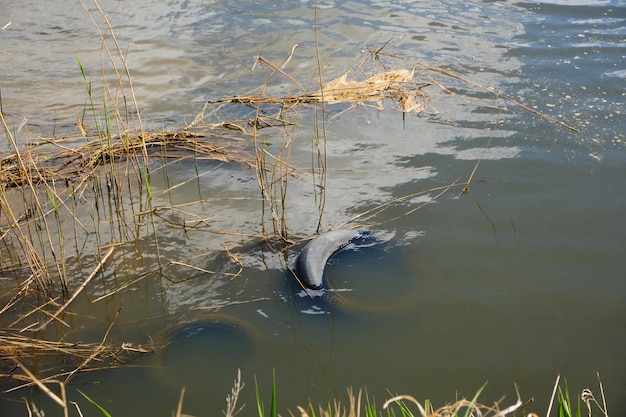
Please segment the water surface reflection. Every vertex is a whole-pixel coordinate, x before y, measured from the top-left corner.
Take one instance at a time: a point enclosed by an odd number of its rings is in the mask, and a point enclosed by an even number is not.
[[[437,111],[418,116],[363,106],[326,121],[328,173],[324,227],[335,226],[386,201],[412,195],[377,218],[373,229],[396,236],[388,243],[367,251],[344,252],[330,266],[329,275],[360,304],[393,303],[406,291],[414,291],[413,302],[393,312],[321,310],[326,314],[304,314],[313,307],[295,295],[288,267],[300,246],[276,245],[270,249],[254,238],[267,218],[262,216],[257,172],[242,164],[187,160],[151,166],[152,205],[162,211],[152,227],[141,229],[136,245],[118,250],[113,272],[88,291],[89,301],[111,293],[112,284],[129,283],[129,291],[73,306],[86,317],[106,317],[76,322],[95,340],[94,322],[104,324],[119,306],[124,306],[111,337],[143,344],[181,315],[205,314],[216,311],[246,320],[263,336],[253,344],[239,332],[221,329],[217,351],[211,349],[206,339],[213,333],[202,325],[175,340],[171,350],[140,359],[139,366],[80,376],[73,381],[114,415],[130,412],[155,413],[176,404],[179,388],[186,385],[185,412],[198,416],[224,408],[237,367],[242,369],[247,386],[242,402],[254,405],[253,376],[268,389],[272,372],[276,372],[280,406],[294,410],[296,405],[343,395],[346,386],[364,387],[380,401],[388,392],[406,393],[442,404],[460,395],[471,396],[486,380],[485,403],[513,393],[513,383],[543,411],[556,373],[561,371],[575,391],[594,385],[596,370],[602,377],[613,414],[626,409],[626,382],[623,259],[625,193],[623,121],[624,7],[620,2],[402,2],[324,2],[319,9],[319,39],[323,53],[330,52],[323,70],[330,81],[352,67],[362,51],[403,35],[388,51],[405,59],[449,68],[480,85],[493,87],[532,109],[562,118],[582,131],[578,135],[527,113],[499,98],[489,98],[491,107],[480,107],[488,93],[456,85],[454,96],[430,90]],[[249,71],[258,54],[278,63],[298,44],[286,71],[304,85],[314,85],[316,63],[313,2],[289,1],[276,4],[216,2],[120,3],[108,12],[119,40],[128,48],[128,62],[142,111],[151,128],[178,126],[193,119],[207,99],[243,93],[263,83],[268,69]],[[95,80],[100,71],[99,38],[83,13],[63,0],[56,0],[43,7],[34,3],[6,8],[0,24],[13,23],[1,32],[3,47],[3,106],[18,127],[23,116],[30,119],[18,134],[21,140],[57,129],[75,133],[74,120],[83,116],[85,92],[75,58],[77,53]],[[290,139],[291,161],[303,174],[288,184],[288,226],[294,239],[314,234],[318,216],[311,170],[312,108],[302,113],[301,127]],[[403,216],[437,193],[416,194],[469,176],[481,157],[469,194],[447,193],[409,216]],[[288,79],[276,78],[268,93],[282,95],[294,92]],[[273,131],[265,137],[268,152],[276,152],[286,136]],[[206,226],[191,230],[178,228],[190,219],[206,219]],[[135,282],[136,276],[172,261],[168,266]],[[75,257],[69,262],[80,276],[85,269]],[[85,232],[85,247],[94,247],[94,235]],[[224,247],[234,250],[236,261],[225,253]],[[226,110],[215,118],[233,116]]]

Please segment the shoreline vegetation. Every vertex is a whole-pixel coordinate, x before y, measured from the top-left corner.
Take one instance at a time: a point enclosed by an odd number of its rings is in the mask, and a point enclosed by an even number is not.
[[[90,7],[80,2],[100,35],[103,58],[102,78],[97,88],[78,57],[87,97],[84,114],[77,120],[75,136],[21,140],[0,99],[0,117],[10,152],[0,156],[0,380],[12,386],[4,391],[3,395],[36,389],[57,404],[65,415],[82,414],[80,406],[66,397],[67,384],[77,374],[127,365],[138,357],[160,349],[153,343],[116,343],[109,337],[118,313],[102,331],[100,342],[86,343],[72,341],[72,303],[96,279],[101,279],[117,253],[148,237],[157,261],[144,271],[122,270],[115,273],[125,277],[93,303],[122,292],[149,276],[174,265],[188,265],[188,259],[161,261],[157,221],[168,218],[169,226],[191,231],[209,226],[208,220],[187,211],[185,205],[155,206],[150,181],[155,169],[164,170],[173,162],[190,161],[199,173],[198,162],[202,160],[241,164],[255,170],[259,193],[261,228],[255,237],[288,245],[294,243],[287,222],[289,181],[305,179],[314,188],[318,214],[318,232],[322,231],[327,173],[325,121],[361,106],[372,107],[384,112],[389,107],[403,114],[429,118],[432,123],[455,124],[440,115],[434,97],[452,99],[494,115],[494,131],[501,116],[522,111],[575,132],[575,128],[562,121],[529,108],[518,101],[469,80],[453,72],[406,59],[387,52],[399,38],[363,53],[351,70],[332,80],[326,80],[322,69],[329,56],[317,55],[317,72],[306,87],[285,69],[296,51],[296,47],[278,64],[259,55],[251,70],[262,67],[267,77],[258,89],[246,95],[207,101],[193,122],[175,131],[149,131],[144,125],[124,52],[106,15],[95,0]],[[509,407],[479,405],[478,400],[482,387],[471,400],[463,399],[440,408],[409,396],[391,396],[379,411],[366,393],[348,390],[347,407],[335,400],[317,408],[311,403],[288,413],[303,416],[466,416],[497,416],[518,415],[537,416],[523,410],[530,403],[519,398]],[[377,223],[385,210],[417,196],[428,196],[428,201],[403,213],[407,216],[452,189],[460,195],[469,192],[472,179],[480,163],[480,158],[465,179],[381,204],[345,223]],[[547,416],[551,413],[553,402],[560,416],[577,416],[595,409],[608,416],[600,378],[601,401],[586,389],[575,402],[557,378]],[[289,143],[302,128],[312,130],[311,167],[299,168],[291,164]],[[236,401],[243,385],[240,372],[227,399],[226,416],[233,416],[242,410]],[[278,416],[274,379],[269,413],[264,410],[260,387],[256,386],[258,416]],[[288,96],[272,96],[272,81],[289,82],[296,94]],[[278,132],[284,141],[273,154],[269,149],[265,131]],[[80,259],[81,279],[68,277],[68,256]],[[23,400],[29,415],[43,415],[28,398]],[[109,413],[93,399],[78,391],[105,416]],[[233,265],[237,265],[237,253],[224,248]],[[241,115],[235,119],[219,120],[220,113]],[[175,416],[183,415],[184,389]],[[185,220],[171,223],[171,212]],[[311,124],[301,122],[305,116],[313,118]],[[207,273],[192,266],[196,273]]]

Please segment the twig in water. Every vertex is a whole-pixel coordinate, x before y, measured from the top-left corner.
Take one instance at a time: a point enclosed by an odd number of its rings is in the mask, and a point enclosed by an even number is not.
[[[45,393],[55,402],[61,407],[65,410],[65,414],[67,415],[67,405],[58,395],[53,392],[46,386],[27,368],[16,358],[13,359],[22,371]]]
[[[461,194],[469,192],[469,187],[472,180],[485,154],[490,147],[492,141],[494,136],[494,132],[497,130],[499,123],[499,116],[495,123],[495,125],[491,132],[491,134],[488,141],[476,163],[463,189],[462,188]]]
[[[43,329],[61,314],[76,298],[86,287],[89,283],[95,276],[100,270],[108,259],[112,254],[114,250],[114,247],[111,247],[104,257],[101,260],[93,271],[89,276],[66,302],[63,306],[62,306],[44,323],[40,326],[35,329],[35,331],[39,331]]]

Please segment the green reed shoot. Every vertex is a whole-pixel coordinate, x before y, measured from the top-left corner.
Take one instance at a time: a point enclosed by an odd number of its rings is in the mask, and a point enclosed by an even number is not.
[[[474,414],[474,410],[477,404],[477,400],[480,395],[488,383],[486,381],[476,393],[470,402],[470,404],[466,407],[466,411],[465,412],[464,417],[469,417]]]
[[[150,184],[150,180],[149,175],[148,168],[144,166],[143,173],[144,180],[146,188],[148,203],[150,205],[152,200],[152,196]]]
[[[277,411],[276,394],[276,384],[275,371],[273,372],[272,385],[271,401],[270,412],[268,417],[278,417]],[[259,417],[266,417],[263,401],[261,397],[257,380],[255,375],[254,382],[255,380],[255,390],[257,406]]]
[[[577,405],[575,413],[574,412],[567,382],[567,379],[564,379],[564,388],[563,390],[559,384],[558,390],[557,405],[557,411],[559,417],[581,417],[581,408],[580,397],[578,397]]]
[[[80,390],[76,390],[93,405],[106,417],[112,417],[110,413],[108,413],[105,409],[92,399]]]
[[[364,409],[366,417],[377,417],[377,414],[375,402],[373,398],[370,401],[370,398],[366,390],[365,395],[365,407]]]
[[[84,67],[79,57],[77,55],[77,61],[84,81],[88,96],[92,113],[96,127],[97,131],[100,131],[100,125],[93,97],[92,90],[92,81],[88,78]]]

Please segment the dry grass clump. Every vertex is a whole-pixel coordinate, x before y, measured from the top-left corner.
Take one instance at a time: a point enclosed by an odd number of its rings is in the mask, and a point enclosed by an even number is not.
[[[319,103],[336,104],[367,105],[374,103],[377,109],[384,110],[383,101],[388,98],[397,104],[399,110],[405,113],[421,113],[428,105],[428,96],[421,90],[429,84],[414,80],[414,70],[398,69],[377,72],[362,80],[348,79],[350,72],[346,72],[341,76],[325,84],[323,88],[298,95],[279,97],[268,96],[262,93],[251,95],[226,98],[206,102],[211,105],[228,104],[243,104],[248,106],[267,105],[281,105],[281,112],[271,118],[259,120],[259,126],[275,124],[290,125],[294,124],[280,117],[284,111],[298,105]],[[271,65],[268,61],[263,59],[261,62]]]
[[[7,378],[21,384],[7,391],[8,392],[31,385],[34,383],[28,364],[39,367],[45,364],[47,365],[46,376],[41,378],[44,383],[48,380],[64,378],[66,383],[72,375],[83,370],[104,369],[125,364],[132,360],[137,353],[149,353],[150,349],[142,346],[126,343],[116,346],[112,344],[70,342],[47,340],[22,334],[18,330],[4,329],[0,331],[0,358],[2,362],[0,378]],[[57,363],[59,357],[63,358],[66,366],[70,365],[71,371],[60,372]]]
[[[253,164],[253,158],[246,150],[241,137],[236,137],[228,132],[195,132],[182,130],[175,132],[156,132],[128,133],[121,137],[113,136],[105,145],[96,137],[86,137],[87,141],[81,144],[69,147],[63,142],[79,142],[80,137],[56,139],[44,139],[24,150],[0,157],[0,183],[7,189],[26,186],[30,184],[37,186],[56,182],[62,184],[81,184],[97,173],[93,172],[103,165],[128,158],[137,158],[146,149],[150,158],[183,158],[208,159],[228,162],[233,161],[245,163],[249,165]]]
[[[101,344],[77,343],[46,340],[41,337],[24,335],[16,329],[1,329],[0,334],[0,377],[3,381],[5,386],[3,393],[7,394],[28,388],[36,387],[62,409],[65,416],[68,416],[70,403],[66,396],[65,386],[76,373],[101,369],[106,369],[127,364],[140,354],[147,352],[143,347],[125,343],[118,346],[106,343],[106,335]],[[35,415],[43,415],[34,404],[24,398],[30,416],[34,410]]]

